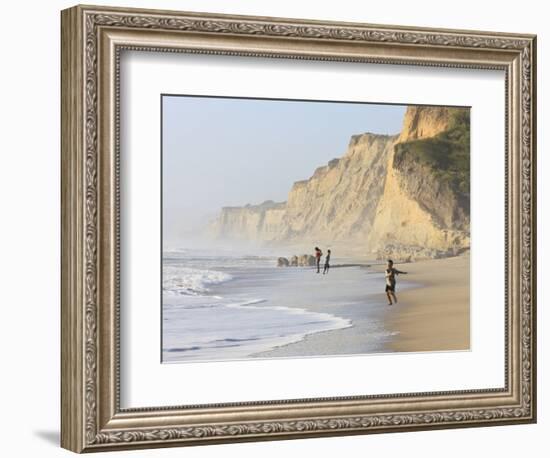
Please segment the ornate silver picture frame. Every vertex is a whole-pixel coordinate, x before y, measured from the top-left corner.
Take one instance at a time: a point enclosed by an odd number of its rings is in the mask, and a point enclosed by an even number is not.
[[[77,6],[62,11],[61,190],[62,199],[61,406],[61,446],[75,452],[85,452],[261,440],[267,440],[526,423],[536,422],[536,36],[530,35],[271,18],[86,6]],[[356,396],[342,391],[341,396],[135,408],[122,408],[120,401],[120,197],[120,56],[126,49],[138,52],[185,53],[379,64],[443,67],[503,71],[505,75],[505,183],[502,198],[505,202],[506,216],[504,223],[505,290],[504,294],[505,336],[504,387],[437,392],[419,392]]]

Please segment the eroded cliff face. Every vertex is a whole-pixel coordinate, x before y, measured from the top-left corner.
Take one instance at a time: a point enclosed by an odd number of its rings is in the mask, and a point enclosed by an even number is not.
[[[455,183],[460,171],[449,168],[447,161],[458,154],[460,145],[452,139],[448,140],[446,134],[455,132],[455,117],[468,116],[468,144],[469,140],[469,110],[432,107],[411,107],[406,112],[403,129],[388,159],[388,172],[382,197],[376,210],[375,223],[366,244],[379,253],[380,257],[414,258],[433,257],[457,254],[470,246],[469,169],[469,143],[467,153],[468,169],[463,172],[468,178],[467,186],[463,183]]]
[[[414,140],[432,137],[446,130],[450,127],[451,119],[451,109],[444,107],[431,107],[413,106],[408,108],[405,115],[401,132],[398,139],[398,143]]]
[[[217,237],[275,243],[322,242],[333,244],[340,242],[350,243],[363,254],[375,252],[382,256],[421,258],[455,254],[469,247],[469,183],[464,183],[470,172],[461,169],[466,159],[462,150],[467,140],[469,162],[469,112],[459,109],[432,107],[410,107],[406,112],[401,133],[395,137],[368,133],[353,136],[344,155],[317,169],[309,179],[294,183],[289,193],[287,202],[277,203],[269,201],[262,204],[223,208],[219,216],[211,225],[211,233]],[[464,126],[458,129],[457,119],[464,121],[465,112],[468,117],[468,138],[464,140]]]
[[[259,241],[270,241],[280,239],[281,232],[284,225],[283,221],[286,213],[286,202],[279,203],[271,201],[267,201],[257,205],[248,205],[241,207],[223,207],[218,218],[212,222],[209,228],[209,232],[214,238],[225,239]]]
[[[396,137],[366,133],[352,137],[346,153],[342,158],[331,161],[326,166],[318,168],[310,179],[295,183],[290,191],[286,208],[284,238],[294,240],[304,238],[323,240],[331,239],[336,241],[347,240],[362,240],[370,230],[374,221],[375,211],[382,194],[388,163],[387,159]]]

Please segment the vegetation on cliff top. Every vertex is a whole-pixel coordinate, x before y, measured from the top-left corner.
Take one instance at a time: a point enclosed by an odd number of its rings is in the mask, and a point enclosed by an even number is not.
[[[454,189],[465,195],[470,195],[470,109],[454,108],[449,108],[450,116],[449,128],[433,137],[400,143],[395,146],[395,164],[399,164],[408,159],[414,159],[421,164],[430,166],[435,176],[442,181],[447,183]]]

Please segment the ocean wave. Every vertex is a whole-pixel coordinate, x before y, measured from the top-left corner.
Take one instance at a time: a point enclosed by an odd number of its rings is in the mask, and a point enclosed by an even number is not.
[[[228,269],[232,269],[268,267],[272,268],[276,266],[276,257],[264,255],[236,254],[230,251],[224,252],[222,249],[216,252],[204,250],[188,249],[164,251],[162,257],[164,266],[183,266],[200,269],[217,270],[221,267]]]
[[[163,270],[163,293],[169,295],[203,295],[209,291],[209,286],[229,281],[233,278],[230,274],[224,272],[212,270],[199,269],[187,267],[172,267],[166,266]]]
[[[266,299],[252,299],[243,301],[235,302],[230,302],[223,304],[225,306],[231,308],[250,307],[251,309],[255,305],[266,302]]]
[[[352,320],[322,312],[316,312],[300,308],[270,305],[267,299],[251,299],[221,298],[217,301],[212,301],[213,296],[188,296],[185,300],[185,306],[164,307],[163,342],[163,362],[210,361],[245,358],[302,340],[308,335],[320,332],[347,328],[353,326]],[[214,303],[216,307],[215,313],[206,309]]]

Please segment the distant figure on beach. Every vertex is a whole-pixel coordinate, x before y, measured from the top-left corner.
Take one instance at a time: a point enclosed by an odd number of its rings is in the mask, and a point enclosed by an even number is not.
[[[392,296],[395,303],[397,303],[397,300],[395,292],[396,281],[395,276],[399,274],[407,274],[403,271],[400,271],[393,267],[393,262],[390,258],[387,262],[387,267],[385,271],[385,275],[386,285],[385,290],[389,301],[388,305],[392,305]]]
[[[317,270],[317,273],[320,273],[320,261],[322,256],[322,252],[319,247],[315,247],[315,254]]]
[[[327,254],[325,258],[325,262],[324,267],[323,274],[328,273],[330,266],[329,264],[331,255],[331,251],[332,250],[328,249]]]

